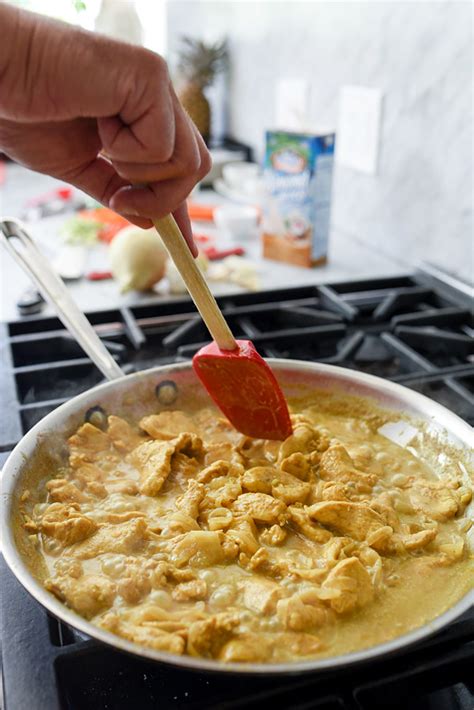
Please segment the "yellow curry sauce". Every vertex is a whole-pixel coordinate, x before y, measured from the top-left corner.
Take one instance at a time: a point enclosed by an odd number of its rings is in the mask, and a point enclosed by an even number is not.
[[[451,606],[472,586],[474,563],[465,541],[470,522],[462,515],[471,498],[471,488],[453,466],[441,476],[410,449],[400,447],[381,434],[369,417],[323,412],[311,399],[291,404],[294,434],[283,443],[249,439],[237,433],[213,408],[190,415],[174,410],[143,417],[137,426],[111,415],[105,432],[87,422],[69,439],[69,466],[56,471],[30,509],[25,502],[24,526],[44,557],[49,576],[43,581],[46,588],[72,609],[95,624],[131,641],[167,652],[219,659],[225,662],[285,662],[345,653],[386,641],[427,622]]]

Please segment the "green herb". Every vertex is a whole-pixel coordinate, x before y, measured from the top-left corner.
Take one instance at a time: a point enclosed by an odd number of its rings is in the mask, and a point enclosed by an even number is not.
[[[61,230],[61,234],[67,243],[75,245],[88,246],[94,245],[98,240],[99,231],[105,226],[101,223],[90,219],[85,219],[79,216],[76,216],[67,221],[63,226]]]
[[[86,3],[82,0],[73,0],[73,4],[75,9],[78,13],[82,11],[86,10]]]

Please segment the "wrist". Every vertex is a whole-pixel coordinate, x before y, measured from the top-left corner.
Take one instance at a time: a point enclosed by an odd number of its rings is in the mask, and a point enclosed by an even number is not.
[[[20,107],[21,97],[25,90],[26,69],[27,59],[33,39],[34,25],[30,18],[30,13],[26,13],[17,8],[0,2],[0,26],[2,30],[2,40],[0,44],[0,117],[9,118],[15,118]]]
[[[61,104],[61,93],[56,90],[62,86],[57,81],[58,72],[71,76],[72,66],[64,67],[64,59],[68,57],[72,34],[78,31],[61,22],[27,11],[3,4],[0,0],[0,25],[2,29],[2,38],[7,40],[0,43],[0,118],[25,122],[38,122],[63,118],[56,115]],[[63,77],[63,83],[68,80]]]

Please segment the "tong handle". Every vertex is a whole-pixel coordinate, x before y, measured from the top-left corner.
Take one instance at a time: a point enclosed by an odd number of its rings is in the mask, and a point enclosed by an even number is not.
[[[124,374],[99,338],[88,320],[75,303],[63,281],[54,271],[44,256],[19,221],[14,219],[0,220],[0,238],[7,250],[24,271],[29,275],[36,285],[40,292],[51,305],[65,326],[83,349],[108,380],[112,380],[122,377]]]

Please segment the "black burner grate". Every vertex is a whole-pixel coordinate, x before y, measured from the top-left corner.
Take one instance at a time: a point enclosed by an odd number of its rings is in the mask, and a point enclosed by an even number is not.
[[[246,677],[244,682],[236,678],[187,672],[125,656],[84,637],[53,619],[22,588],[2,562],[2,631],[5,710],[102,710],[187,708],[223,709],[264,707],[327,710],[399,710],[473,710],[474,613],[470,613],[446,630],[401,655],[330,674],[283,679]],[[444,404],[469,422],[474,423],[474,330],[467,296],[422,273],[413,276],[280,290],[222,298],[218,300],[236,335],[251,338],[264,356],[315,360],[360,370],[402,383]],[[0,340],[3,362],[0,382],[1,410],[7,412],[0,436],[0,457],[5,455],[28,429],[56,406],[101,381],[101,374],[55,318],[28,317],[2,326]],[[209,336],[188,298],[165,304],[88,313],[89,319],[112,354],[127,372],[190,358]]]
[[[313,360],[357,369],[407,385],[441,402],[474,424],[474,399],[472,383],[474,375],[474,328],[467,298],[460,293],[442,289],[420,276],[309,287],[304,287],[220,298],[219,302],[237,337],[251,338],[264,356]],[[98,383],[102,376],[56,318],[27,317],[4,326],[3,349],[6,363],[0,388],[11,415],[10,422],[0,437],[0,451],[8,451],[32,425],[61,403]],[[127,372],[190,358],[208,339],[207,330],[188,298],[166,304],[91,313],[88,317],[109,350]]]

